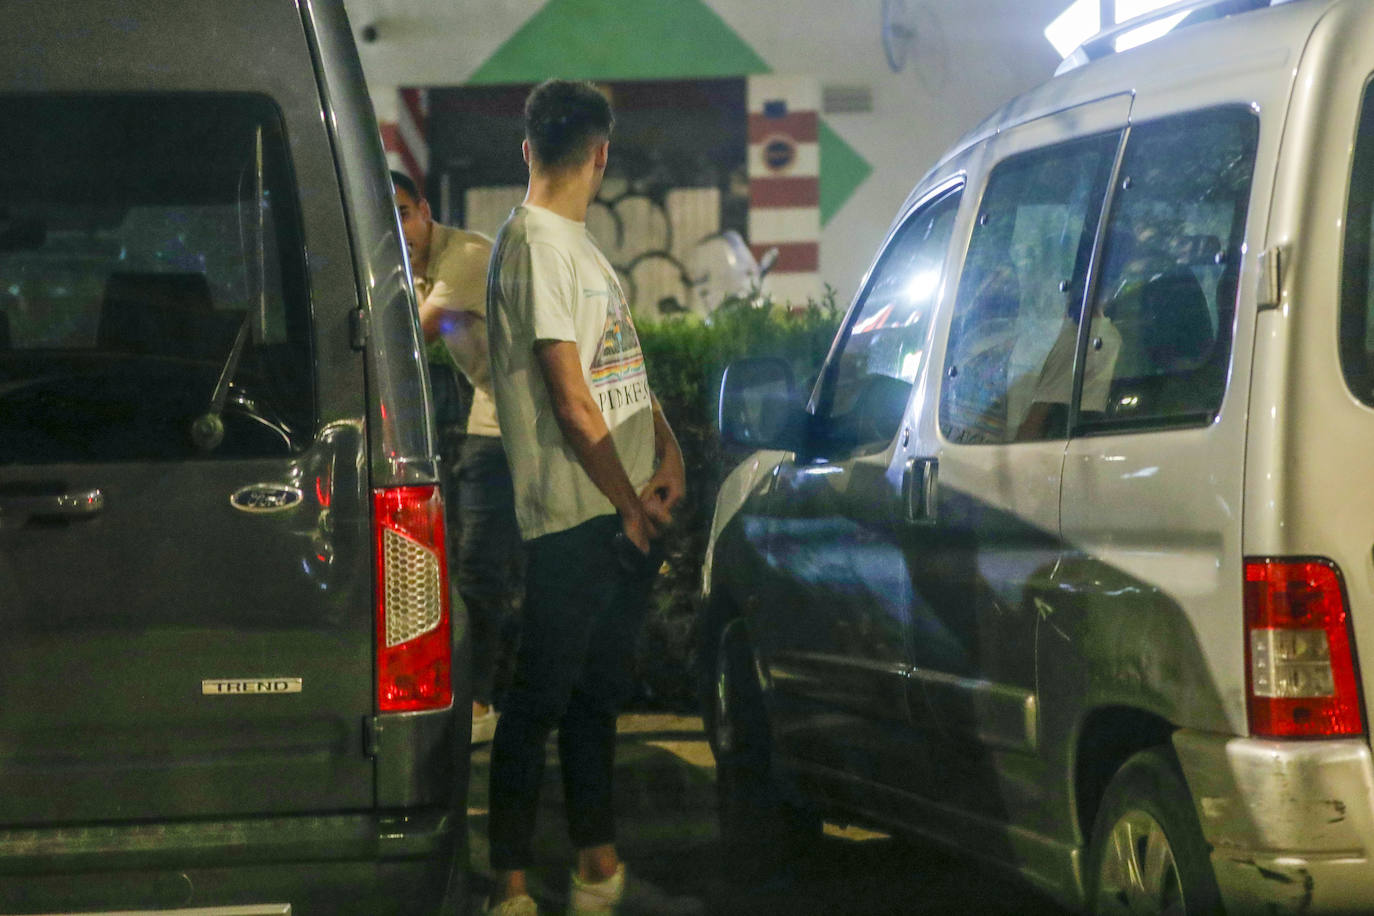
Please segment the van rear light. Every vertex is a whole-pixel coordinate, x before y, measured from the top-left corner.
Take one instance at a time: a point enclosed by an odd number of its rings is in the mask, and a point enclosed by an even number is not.
[[[437,485],[377,489],[373,495],[374,548],[376,557],[376,621],[378,709],[382,712],[402,712],[447,708],[452,702],[451,666],[452,652],[450,605],[446,559],[443,502]]]
[[[1263,737],[1325,737],[1363,734],[1361,695],[1341,577],[1336,565],[1324,560],[1286,560],[1254,559],[1245,562],[1246,659],[1250,732]]]

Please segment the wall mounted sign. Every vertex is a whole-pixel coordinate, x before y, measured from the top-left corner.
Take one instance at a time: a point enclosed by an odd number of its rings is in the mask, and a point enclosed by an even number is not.
[[[777,172],[787,171],[795,163],[797,156],[797,143],[791,138],[783,135],[774,135],[766,140],[763,146],[763,156],[765,164],[770,171]]]

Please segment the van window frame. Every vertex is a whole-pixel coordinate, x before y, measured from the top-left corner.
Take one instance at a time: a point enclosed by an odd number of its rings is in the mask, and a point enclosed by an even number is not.
[[[1258,115],[1249,105],[1227,103],[1168,114],[1128,125],[1124,132],[1116,166],[1106,194],[1094,244],[1085,304],[1096,301],[1103,278],[1107,238],[1113,227],[1134,137],[1142,130],[1173,121],[1230,113],[1245,116],[1252,130],[1249,169],[1244,192],[1236,199],[1231,234],[1221,251],[1229,260],[1220,263],[1239,272],[1254,189],[1260,125]],[[1080,409],[1082,388],[1086,365],[1088,334],[1081,332],[1075,361],[1074,394],[1069,417],[1069,438],[1079,438],[1134,434],[1167,430],[1205,427],[1212,424],[1220,415],[1230,388],[1230,367],[1235,355],[1236,332],[1239,315],[1239,285],[1229,300],[1229,323],[1220,320],[1226,315],[1218,301],[1217,343],[1226,345],[1222,386],[1215,405],[1210,409],[1134,419],[1085,419]]]
[[[1081,327],[1082,314],[1090,293],[1098,239],[1106,216],[1111,187],[1124,146],[1125,126],[1114,127],[1059,139],[1052,142],[1011,151],[992,163],[982,180],[975,215],[975,223],[983,218],[989,203],[988,195],[999,175],[1007,168],[1058,151],[1062,152],[1110,141],[1113,148],[1106,156],[1094,187],[1096,203],[1089,197],[1084,206],[1084,229],[1091,225],[1091,234],[1085,239],[1080,228],[1080,244],[1087,240],[1089,252],[1081,274],[1062,292],[1076,294],[1079,325],[1068,406],[1070,411],[1076,406],[1081,378],[1081,351],[1086,337]],[[1061,414],[1056,424],[1060,428],[1051,434],[1021,438],[1015,435],[998,440],[961,440],[952,437],[951,402],[948,387],[957,375],[957,366],[952,365],[951,340],[955,339],[956,327],[969,307],[964,287],[977,234],[977,226],[962,241],[958,274],[952,292],[952,313],[945,334],[939,389],[933,405],[939,437],[949,445],[974,447],[1017,444],[1025,442],[1065,441],[1072,436],[1072,417]],[[1007,383],[1003,397],[1014,387]]]
[[[953,204],[953,219],[950,236],[944,241],[937,287],[932,293],[924,336],[924,356],[916,377],[929,370],[929,357],[938,315],[942,307],[950,271],[950,255],[957,237],[953,230],[957,226],[967,184],[966,174],[960,172],[937,185],[912,206],[894,231],[890,233],[861,290],[833,341],[811,398],[805,445],[806,458],[815,461],[833,461],[879,453],[890,447],[901,427],[900,421],[888,436],[870,441],[849,441],[826,438],[824,428],[833,407],[840,361],[852,337],[854,327],[864,315],[865,307],[908,228],[939,206]],[[909,393],[902,414],[911,406]]]
[[[1341,253],[1340,300],[1338,323],[1338,342],[1342,375],[1350,392],[1365,405],[1374,407],[1374,320],[1374,258],[1374,75],[1370,75],[1361,94],[1361,109],[1354,138]]]
[[[320,428],[320,389],[313,295],[301,185],[286,116],[277,98],[263,91],[187,91],[135,90],[110,92],[4,93],[0,99],[19,104],[125,105],[132,111],[166,104],[169,111],[215,105],[217,111],[230,112],[244,124],[257,124],[261,159],[269,180],[261,187],[263,212],[267,214],[263,253],[272,266],[257,285],[280,298],[280,313],[263,311],[242,353],[270,353],[266,388],[249,392],[254,398],[230,397],[231,410],[246,410],[247,423],[269,431],[243,447],[181,453],[169,445],[150,447],[147,452],[103,454],[97,449],[86,456],[22,461],[43,464],[58,460],[80,463],[198,461],[276,458],[301,454],[313,444]],[[226,206],[229,202],[200,196],[205,190],[196,184],[194,195],[168,197],[155,181],[152,190],[109,199],[135,213],[140,208],[173,214]],[[93,346],[43,344],[13,348],[10,352],[30,361],[48,354],[82,360],[98,359],[104,352],[99,341]],[[203,264],[199,271],[176,273],[148,267],[130,278],[210,278]],[[292,376],[310,389],[277,405],[274,393]],[[228,361],[229,341],[209,358],[220,373]],[[73,206],[108,207],[108,202],[78,200]],[[211,407],[212,385],[203,392],[206,411]],[[241,380],[249,363],[243,359],[235,378]],[[140,358],[136,352],[120,356],[127,362]],[[168,164],[151,163],[150,169],[167,168]],[[239,199],[240,210],[252,201]],[[239,222],[240,245],[246,243]],[[233,312],[222,312],[217,317],[227,319]],[[259,339],[255,329],[261,326],[264,337]],[[245,281],[245,294],[255,288]],[[228,274],[214,273],[217,282]],[[185,169],[178,180],[189,180]],[[254,304],[243,300],[249,313]],[[260,403],[269,408],[259,415]]]

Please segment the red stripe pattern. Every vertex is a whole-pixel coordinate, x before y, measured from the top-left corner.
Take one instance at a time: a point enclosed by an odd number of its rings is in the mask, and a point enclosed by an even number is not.
[[[772,248],[778,255],[765,287],[781,301],[799,304],[820,294],[819,219],[820,187],[819,174],[819,88],[813,78],[764,75],[748,78],[749,183],[750,187],[749,238],[754,256],[761,259]]]
[[[775,247],[778,251],[778,257],[773,268],[774,273],[811,273],[819,270],[819,242],[797,242],[799,243],[761,244],[752,244],[750,248],[756,259],[761,259],[766,252]]]
[[[409,114],[412,122],[421,137],[428,137],[427,115],[422,96],[422,90],[414,88],[403,88],[399,91],[402,102]]]
[[[815,177],[778,177],[774,178],[755,178],[750,183],[750,206],[772,208],[797,207],[815,207],[819,205],[819,179]]]
[[[774,135],[781,134],[789,137],[796,143],[817,142],[819,133],[819,117],[816,111],[797,111],[776,118],[753,112],[749,116],[749,143],[754,144],[762,143]]]
[[[379,125],[385,151],[399,156],[402,162],[404,171],[423,189],[424,173],[408,146],[402,139],[398,125],[394,122],[384,122]]]

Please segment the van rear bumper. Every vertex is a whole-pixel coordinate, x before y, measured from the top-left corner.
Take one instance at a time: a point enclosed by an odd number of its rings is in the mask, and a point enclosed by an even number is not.
[[[271,903],[290,903],[293,915],[321,913],[433,912],[446,889],[453,857],[464,832],[449,810],[434,809],[388,815],[367,814],[257,818],[226,821],[114,825],[0,830],[0,914],[182,908]]]
[[[1282,741],[1242,738],[1182,730],[1174,735],[1174,746],[1193,797],[1204,835],[1213,848],[1212,864],[1229,913],[1249,913],[1277,905],[1284,911],[1312,913],[1374,911],[1374,758],[1365,739]]]

